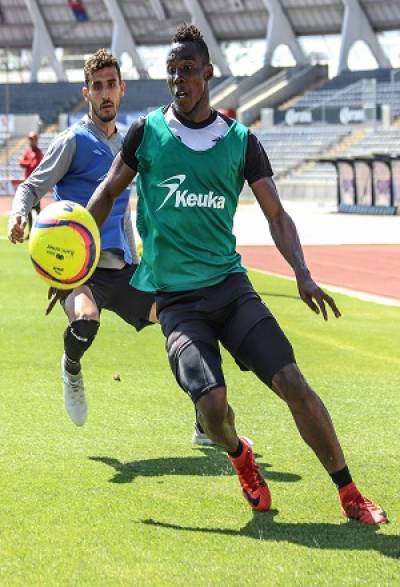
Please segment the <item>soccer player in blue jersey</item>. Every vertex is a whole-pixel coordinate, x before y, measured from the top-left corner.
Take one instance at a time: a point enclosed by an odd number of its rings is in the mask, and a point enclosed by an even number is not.
[[[158,315],[166,340],[170,365],[177,382],[193,401],[207,436],[225,449],[238,476],[244,495],[254,510],[267,511],[271,505],[270,491],[258,468],[250,445],[244,438],[238,437],[234,423],[234,413],[227,400],[227,390],[221,365],[219,342],[229,351],[242,368],[252,371],[288,405],[302,438],[312,449],[338,489],[340,502],[345,515],[366,524],[384,523],[387,518],[382,508],[364,497],[353,482],[327,409],[305,379],[297,365],[292,347],[276,320],[252,287],[235,246],[232,230],[234,213],[244,181],[248,182],[266,218],[276,246],[294,270],[301,299],[316,313],[327,319],[329,309],[337,319],[340,313],[334,301],[314,281],[307,267],[294,223],[284,209],[277,194],[267,156],[255,136],[244,126],[213,110],[209,102],[208,83],[214,74],[207,47],[197,27],[184,25],[176,33],[167,58],[167,79],[173,103],[152,113],[131,127],[107,177],[92,196],[88,206],[100,226],[105,221],[118,197],[137,173],[138,208],[137,225],[143,240],[144,253],[131,283],[143,292],[155,292]]]
[[[105,49],[100,49],[87,60],[84,67],[85,85],[82,91],[90,112],[79,122],[57,136],[38,167],[17,189],[9,222],[8,238],[14,243],[23,241],[27,217],[32,209],[51,188],[56,200],[73,200],[85,206],[97,186],[107,173],[115,156],[120,150],[123,138],[116,126],[116,117],[125,88],[117,59]],[[129,190],[128,185],[101,230],[101,253],[98,266],[91,278],[82,286],[66,293],[51,289],[48,313],[56,301],[60,299],[69,322],[64,334],[64,352],[61,363],[65,407],[72,421],[78,426],[82,426],[87,420],[87,404],[81,367],[81,359],[95,339],[99,328],[101,309],[111,310],[138,330],[156,320],[153,294],[145,293],[130,287],[129,282],[136,269],[138,262],[129,206]]]

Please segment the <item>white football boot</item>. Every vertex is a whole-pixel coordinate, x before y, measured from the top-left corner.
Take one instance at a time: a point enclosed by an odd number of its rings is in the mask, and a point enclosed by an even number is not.
[[[200,431],[196,423],[194,425],[194,429],[192,438],[192,442],[194,445],[205,446],[210,446],[214,445],[214,442],[210,439],[209,439],[205,433]]]
[[[192,438],[192,444],[202,446],[213,446],[215,443],[210,439],[209,439],[205,433],[200,431],[196,423],[194,425],[194,430]],[[254,442],[249,438],[241,435],[241,439],[242,437],[250,446],[254,446]]]
[[[65,408],[70,418],[75,425],[82,426],[86,423],[88,409],[85,395],[83,378],[81,371],[76,375],[71,374],[65,369],[64,362],[65,355],[63,354],[61,361],[61,376],[63,384],[64,394],[64,402]]]

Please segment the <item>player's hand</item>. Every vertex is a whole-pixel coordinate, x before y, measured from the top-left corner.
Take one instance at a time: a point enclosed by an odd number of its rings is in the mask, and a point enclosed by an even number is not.
[[[24,242],[24,237],[25,229],[27,222],[27,220],[25,216],[17,214],[10,215],[8,222],[8,238],[14,245],[18,242]]]
[[[70,292],[69,290],[61,290],[54,287],[50,287],[48,291],[48,298],[49,302],[45,312],[45,315],[49,315],[53,309],[57,301],[64,301]]]
[[[311,310],[317,314],[321,313],[325,321],[328,320],[328,314],[326,304],[330,307],[335,317],[338,318],[342,315],[337,307],[333,298],[331,297],[318,286],[310,276],[303,278],[297,278],[297,283],[300,296],[304,303],[308,305]]]

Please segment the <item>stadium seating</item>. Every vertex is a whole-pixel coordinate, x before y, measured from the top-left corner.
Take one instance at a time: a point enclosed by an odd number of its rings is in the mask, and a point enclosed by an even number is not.
[[[343,134],[340,139],[344,142],[338,142],[333,153],[326,150],[304,158],[312,161],[304,161],[283,178],[280,186],[282,194],[288,197],[297,197],[303,193],[316,198],[334,202],[336,197],[336,171],[333,165],[325,164],[311,160],[325,157],[330,154],[332,158],[343,157],[369,157],[376,154],[400,155],[400,146],[399,129],[395,127],[389,129],[366,127],[361,129],[352,129],[352,133]]]
[[[387,129],[379,128],[369,128],[364,131],[365,135],[361,140],[342,152],[341,154],[348,157],[359,156],[369,156],[375,153],[385,153],[391,155],[400,155],[400,129],[396,128]]]
[[[10,113],[15,114],[38,114],[43,122],[48,124],[56,121],[58,114],[69,110],[82,100],[81,90],[82,84],[65,82],[49,83],[34,83],[8,84],[10,109]],[[0,103],[5,103],[6,85],[0,84]]]
[[[305,159],[317,157],[335,145],[352,131],[347,127],[340,127],[331,126],[311,127],[273,127],[267,130],[263,130],[255,129],[255,132],[262,143],[270,159],[276,177],[279,178],[286,174],[295,168]]]
[[[375,69],[377,70],[357,71],[347,71],[328,81],[318,89],[307,94],[295,104],[296,108],[313,109],[318,108],[324,105],[334,107],[334,106],[341,107],[345,106],[352,107],[358,107],[366,101],[376,101],[377,105],[388,104],[392,104],[392,112],[395,116],[400,115],[400,77],[394,74],[394,70],[390,69]],[[371,85],[371,80],[377,83]]]

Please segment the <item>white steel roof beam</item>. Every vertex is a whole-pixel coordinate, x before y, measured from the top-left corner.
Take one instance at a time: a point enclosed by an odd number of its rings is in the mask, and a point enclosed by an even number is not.
[[[48,29],[40,11],[39,7],[36,0],[25,0],[25,3],[32,19],[34,26],[32,49],[31,81],[37,81],[39,71],[43,58],[48,58],[50,64],[55,72],[57,81],[65,81],[66,77],[64,69],[62,65],[55,56],[55,48]]]
[[[153,11],[156,16],[157,19],[161,21],[166,19],[166,13],[163,5],[161,0],[150,0],[150,3]]]
[[[198,1],[199,0],[184,0],[186,6],[192,17],[192,21],[202,32],[211,54],[213,62],[217,65],[222,75],[231,76],[232,73],[225,56],[222,51],[218,43],[207,19]]]
[[[282,7],[279,0],[264,0],[264,3],[269,13],[268,23],[266,37],[266,48],[264,60],[264,65],[271,65],[273,55],[277,47],[281,45],[288,46],[295,60],[297,65],[304,65],[309,63],[309,59],[304,52]]]
[[[116,57],[120,58],[123,53],[128,53],[131,57],[140,78],[148,79],[149,75],[137,50],[137,47],[125,18],[117,1],[115,0],[103,0],[113,21],[113,27],[111,51]]]
[[[342,30],[342,35],[339,62],[339,72],[349,69],[348,64],[348,59],[350,51],[355,42],[360,40],[366,43],[371,51],[380,67],[391,67],[390,61],[380,45],[368,19],[358,0],[342,0],[345,8]]]

